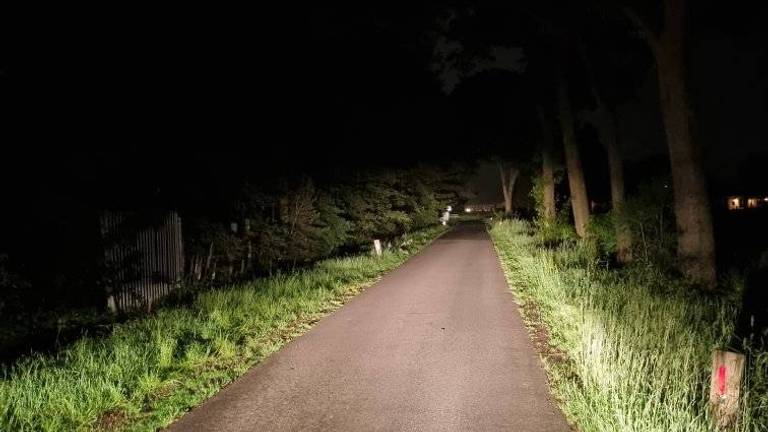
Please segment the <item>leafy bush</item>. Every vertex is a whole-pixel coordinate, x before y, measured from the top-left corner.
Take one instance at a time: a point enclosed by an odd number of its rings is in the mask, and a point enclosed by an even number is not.
[[[624,216],[633,236],[633,256],[635,260],[643,263],[659,265],[666,269],[674,267],[676,241],[671,191],[665,178],[652,180],[641,185],[636,193],[630,196],[625,203]]]
[[[4,309],[19,309],[21,306],[21,299],[20,292],[29,289],[29,283],[20,276],[12,271],[8,267],[8,256],[4,254],[0,254],[0,316],[3,316]]]
[[[535,219],[538,223],[541,226],[545,225],[544,212],[544,198],[542,176],[539,174],[532,176],[532,187],[529,195],[534,204],[534,211],[536,215]],[[554,183],[555,187],[563,181],[565,174],[564,170],[561,168],[557,168],[554,173]],[[555,197],[555,207],[559,209],[565,208],[568,206],[567,199],[556,194]]]
[[[321,192],[317,195],[315,204],[318,214],[314,224],[313,238],[318,256],[323,257],[331,256],[335,251],[342,247],[347,243],[352,227],[352,223],[343,217],[343,211],[331,194],[325,192]]]
[[[605,260],[616,252],[617,244],[615,227],[617,223],[625,223],[632,235],[632,254],[634,261],[642,265],[656,265],[668,270],[675,267],[675,244],[676,238],[671,193],[666,179],[659,178],[640,185],[636,192],[627,197],[621,216],[612,210],[606,213],[590,215],[587,242],[579,242],[578,245],[586,260],[598,259]],[[537,228],[536,235],[541,244],[549,247],[556,246],[564,242],[575,244],[576,236],[570,213],[570,207],[567,202],[558,204],[559,210],[554,221],[548,224],[541,216],[543,212],[542,205],[540,179],[535,179],[532,195],[537,201],[538,216],[535,220]]]
[[[418,167],[412,169],[392,170],[359,174],[335,182],[333,186],[317,185],[310,177],[291,182],[284,181],[272,189],[261,189],[247,183],[238,194],[230,209],[223,211],[224,216],[191,218],[185,219],[185,240],[194,278],[205,280],[217,279],[226,282],[303,265],[343,252],[358,251],[369,248],[373,238],[391,242],[402,234],[437,224],[440,209],[459,200],[466,174],[462,169],[453,168]],[[238,228],[234,233],[229,227],[234,221]]]
[[[577,238],[576,231],[570,219],[570,207],[561,207],[556,214],[554,222],[547,223],[542,219],[536,219],[536,236],[541,245],[548,247],[552,247],[557,246],[564,242],[574,242]]]

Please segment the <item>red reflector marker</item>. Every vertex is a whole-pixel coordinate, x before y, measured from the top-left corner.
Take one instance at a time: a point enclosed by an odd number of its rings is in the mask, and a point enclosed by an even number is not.
[[[718,391],[720,396],[721,396],[725,395],[726,391],[726,368],[724,365],[720,365],[718,369]]]

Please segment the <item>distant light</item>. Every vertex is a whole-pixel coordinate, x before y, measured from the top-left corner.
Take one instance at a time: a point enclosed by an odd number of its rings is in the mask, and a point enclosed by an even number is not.
[[[468,207],[466,209],[465,207],[465,212],[467,213],[471,213],[472,211],[472,209]]]
[[[764,200],[766,202],[768,202],[768,197],[765,197]]]

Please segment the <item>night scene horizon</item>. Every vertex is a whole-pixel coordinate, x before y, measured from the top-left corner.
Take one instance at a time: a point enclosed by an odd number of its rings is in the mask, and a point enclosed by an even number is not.
[[[676,0],[461,1],[335,4],[54,6],[10,14],[0,59],[0,116],[3,126],[0,228],[0,431],[715,431],[756,432],[768,430],[768,93],[768,6]]]

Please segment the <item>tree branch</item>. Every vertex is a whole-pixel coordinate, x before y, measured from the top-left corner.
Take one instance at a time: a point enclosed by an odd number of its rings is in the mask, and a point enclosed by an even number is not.
[[[505,199],[507,198],[508,194],[507,185],[507,181],[502,163],[501,162],[497,162],[498,167],[501,179],[502,191]]]
[[[577,45],[584,67],[586,71],[592,95],[599,109],[603,109],[604,102],[597,87],[598,86],[597,79],[593,70],[591,61],[589,60],[583,40],[579,36]]]
[[[510,167],[510,170],[508,180],[508,190],[511,197],[512,195],[514,190],[514,186],[516,182],[516,180],[519,174],[519,170],[518,169],[514,167]]]
[[[654,51],[658,50],[660,44],[659,37],[641,17],[630,7],[623,7],[622,10],[624,14],[637,28],[640,32],[642,36]]]

